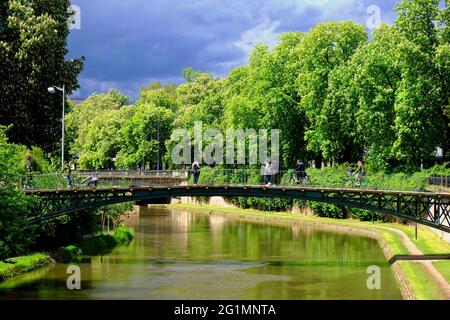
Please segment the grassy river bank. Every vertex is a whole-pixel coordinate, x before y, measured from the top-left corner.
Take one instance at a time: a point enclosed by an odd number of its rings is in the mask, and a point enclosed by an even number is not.
[[[133,231],[122,226],[117,228],[114,232],[107,234],[96,234],[90,238],[79,241],[77,244],[59,248],[58,252],[46,253],[34,253],[26,256],[11,258],[6,261],[0,262],[0,281],[6,280],[18,275],[33,271],[45,266],[58,262],[78,262],[83,255],[98,255],[112,249],[116,246],[128,243],[132,241],[134,236]]]

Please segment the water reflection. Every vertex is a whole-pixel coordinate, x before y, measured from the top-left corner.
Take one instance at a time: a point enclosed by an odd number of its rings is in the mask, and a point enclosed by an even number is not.
[[[219,215],[185,211],[162,206],[152,206],[124,219],[126,224],[134,228],[136,239],[128,246],[117,248],[109,254],[99,257],[87,257],[79,264],[82,272],[82,290],[70,291],[66,289],[67,265],[59,264],[3,283],[0,287],[0,298],[15,299],[315,299],[401,299],[401,294],[381,251],[375,240],[348,234],[342,234],[299,225],[281,226],[245,221]],[[376,264],[382,268],[382,290],[370,290],[366,289],[367,267]]]

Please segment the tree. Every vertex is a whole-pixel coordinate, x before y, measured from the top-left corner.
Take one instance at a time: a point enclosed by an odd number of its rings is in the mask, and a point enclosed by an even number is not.
[[[366,154],[366,159],[373,167],[379,170],[387,169],[389,161],[393,155],[392,150],[394,142],[396,138],[395,125],[396,112],[394,107],[398,88],[402,79],[401,71],[398,63],[397,44],[402,41],[402,36],[392,27],[383,24],[373,35],[373,39],[368,45],[361,48],[354,55],[350,68],[356,70],[353,84],[356,89],[355,93],[358,98],[359,109],[356,115],[358,141],[363,147]]]
[[[34,228],[29,224],[28,217],[28,213],[33,202],[32,198],[26,196],[21,189],[20,178],[25,172],[24,167],[25,162],[24,151],[25,147],[8,143],[5,127],[0,126],[0,261],[18,255],[25,253],[34,240]]]
[[[112,132],[101,130],[105,135],[101,136],[110,139],[112,134],[114,134],[118,125],[117,120],[118,113],[126,116],[127,112],[116,112],[128,105],[128,98],[116,90],[111,90],[107,93],[96,93],[92,95],[87,99],[73,108],[68,114],[66,118],[66,140],[70,146],[70,153],[72,158],[83,156],[83,165],[92,166],[96,168],[101,164],[109,163],[111,155],[111,151],[109,148],[108,154],[101,157],[96,156],[95,162],[87,153],[98,152],[96,151],[101,138],[95,136],[96,130],[100,130],[100,125],[105,124]],[[94,121],[98,116],[102,119]],[[108,115],[113,115],[109,120]],[[105,144],[111,144],[108,140]],[[129,112],[133,112],[131,108]],[[117,137],[113,140],[116,141]]]
[[[121,131],[125,124],[132,116],[134,112],[130,106],[124,106],[117,110],[110,110],[100,113],[92,119],[92,121],[88,124],[84,133],[84,143],[80,145],[79,156],[79,164],[81,168],[88,169],[93,169],[114,168],[114,159],[121,149],[122,146]]]
[[[78,87],[77,76],[82,69],[84,58],[70,61],[64,61],[67,54],[68,18],[67,10],[70,0],[36,0],[32,1],[16,0],[3,1],[0,5],[0,86],[0,124],[7,125],[14,124],[8,133],[12,142],[24,144],[28,146],[35,145],[44,147],[46,151],[55,150],[61,130],[61,95],[49,95],[47,88],[54,85],[62,86],[64,83],[69,94]]]
[[[280,129],[280,153],[282,166],[290,166],[299,158],[307,156],[304,140],[305,118],[304,112],[297,107],[300,101],[296,83],[297,77],[300,70],[300,59],[297,49],[303,36],[302,33],[293,32],[280,35],[278,44],[271,52],[265,44],[257,45],[250,56],[250,64],[232,71],[226,83],[227,90],[225,116],[225,127],[261,129]]]
[[[440,30],[439,35],[439,47],[437,48],[436,61],[439,72],[439,77],[441,82],[443,109],[449,120],[446,122],[448,123],[446,139],[447,143],[444,147],[447,152],[447,159],[450,159],[450,0],[445,0],[445,7],[441,11],[439,15]]]
[[[410,166],[417,166],[424,160],[431,160],[437,147],[445,145],[446,133],[445,123],[442,106],[449,104],[445,100],[443,92],[448,91],[448,87],[440,87],[444,84],[439,77],[440,73],[436,61],[436,48],[438,44],[438,29],[435,23],[439,14],[439,0],[404,0],[396,8],[398,16],[394,26],[403,37],[403,41],[398,46],[398,63],[401,69],[402,77],[397,93],[395,105],[396,118],[395,123],[396,139],[394,143],[393,151],[396,157],[403,160]]]
[[[133,108],[136,108],[135,112],[129,121],[126,122],[121,132],[122,146],[120,151],[118,152],[116,165],[120,168],[130,168],[147,163],[154,164],[160,162],[166,152],[165,145],[165,141],[169,139],[171,132],[175,115],[172,110],[149,103],[139,103]]]
[[[187,82],[178,86],[177,91],[177,103],[179,107],[179,111],[174,124],[176,128],[183,128],[190,129],[194,127],[194,122],[198,121],[202,122],[205,128],[209,127],[218,128],[220,124],[223,113],[223,100],[224,80],[219,78],[215,78],[209,73],[200,72],[189,69],[184,69],[183,74]],[[186,71],[190,70],[187,76]]]
[[[330,156],[329,147],[327,145],[331,143],[328,135],[333,128],[328,128],[326,121],[329,119],[323,115],[323,111],[329,88],[329,78],[333,70],[344,64],[351,59],[357,48],[367,42],[367,35],[364,26],[356,24],[352,22],[342,22],[331,21],[319,24],[310,30],[302,39],[298,49],[301,61],[301,65],[298,80],[299,95],[301,96],[300,108],[304,111],[309,122],[306,133],[306,137],[308,144],[308,149],[326,156]]]
[[[171,110],[175,112],[178,110],[178,106],[176,96],[176,89],[175,85],[168,85],[162,86],[158,81],[149,85],[148,87],[141,90],[139,100],[140,103],[153,103],[158,106]]]
[[[397,43],[401,41],[401,37],[393,28],[383,24],[374,34],[372,41],[358,48],[349,62],[333,70],[329,78],[329,88],[319,124],[322,136],[327,143],[323,142],[323,149],[325,156],[334,158],[342,163],[346,161],[355,162],[365,155],[368,162],[378,170],[386,168],[395,138],[394,124],[395,116],[394,105],[398,86],[401,79],[401,74],[396,59]]]

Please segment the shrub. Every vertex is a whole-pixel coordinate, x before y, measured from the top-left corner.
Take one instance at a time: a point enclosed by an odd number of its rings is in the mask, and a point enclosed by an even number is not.
[[[117,243],[122,244],[128,243],[132,241],[134,237],[134,235],[133,231],[123,226],[119,226],[114,232],[114,234],[113,236]]]
[[[85,240],[80,243],[80,245],[81,249],[84,254],[93,255],[105,252],[106,251],[111,247],[113,247],[115,244],[111,246],[112,241],[115,241],[113,237],[112,236],[104,235],[99,235]],[[108,238],[112,238],[114,240],[105,240]]]
[[[71,262],[80,262],[81,260],[82,255],[82,251],[79,247],[72,245],[70,245],[66,247],[61,247],[58,251],[58,255],[61,260],[66,263]]]
[[[124,244],[130,242],[134,237],[134,233],[129,229],[123,226],[120,226],[115,230],[113,234],[100,234],[93,237],[85,240],[80,243],[80,246],[84,254],[94,255],[98,254],[103,253],[114,247],[119,244]]]
[[[353,217],[355,217],[362,221],[372,221],[372,217],[374,221],[384,221],[385,217],[384,215],[379,213],[370,211],[368,210],[353,208],[351,208],[350,211]]]
[[[345,219],[347,216],[347,210],[343,207],[330,204],[314,202],[309,202],[309,207],[313,210],[315,214],[321,217],[324,217],[340,219]]]

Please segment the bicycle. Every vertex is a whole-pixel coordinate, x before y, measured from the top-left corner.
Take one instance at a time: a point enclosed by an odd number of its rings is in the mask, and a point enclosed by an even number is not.
[[[349,175],[349,176],[343,179],[342,182],[342,186],[345,188],[350,188],[354,189],[357,185],[356,180],[355,182],[355,177],[353,175]]]
[[[295,183],[296,185],[307,186],[311,185],[311,181],[309,177],[306,173],[307,172],[300,173],[302,172],[294,172],[294,173],[291,178]]]

